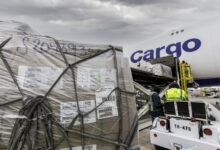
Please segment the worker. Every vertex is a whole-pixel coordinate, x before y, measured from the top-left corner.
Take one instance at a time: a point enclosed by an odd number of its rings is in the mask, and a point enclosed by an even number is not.
[[[183,59],[182,64],[187,65],[188,63],[184,60]]]
[[[187,62],[183,60],[182,63],[183,66],[181,67],[184,67],[185,73],[186,78],[189,78],[191,76],[190,73],[190,69],[188,65],[187,67],[188,63]]]
[[[149,96],[149,104],[148,102],[149,109],[149,113],[152,118],[152,123],[156,117],[162,116],[164,115],[163,110],[163,103],[162,105],[161,100],[158,94],[159,93],[159,89],[155,89],[155,92],[151,92],[151,94]]]
[[[167,101],[181,101],[179,100],[187,101],[188,99],[188,97],[185,91],[181,89],[180,89],[179,85],[175,82],[173,82],[170,86],[168,90],[165,92],[165,96]]]

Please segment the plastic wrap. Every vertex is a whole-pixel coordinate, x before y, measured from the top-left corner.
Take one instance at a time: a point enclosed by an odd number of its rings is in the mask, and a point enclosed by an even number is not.
[[[145,62],[143,67],[142,65],[140,69],[145,71],[153,73],[153,65],[149,62]]]
[[[0,149],[45,149],[54,149],[65,150],[69,149],[76,150],[102,150],[123,149],[131,146],[138,145],[138,140],[137,133],[132,134],[131,131],[135,125],[136,109],[134,89],[130,70],[127,59],[123,58],[121,48],[104,45],[95,45],[64,41],[58,41],[52,38],[38,35],[32,35],[29,31],[33,31],[27,27],[22,29],[18,28],[4,32],[0,31],[0,41],[2,42],[11,36],[12,38],[2,49],[0,53],[1,57],[0,68]],[[132,144],[129,140],[130,136],[134,137]],[[0,23],[0,27],[4,26]],[[26,28],[28,32],[24,32]]]
[[[166,76],[172,77],[172,71],[171,67],[158,63],[159,64],[151,64],[150,62],[146,62],[145,65],[140,68],[142,70],[155,74],[155,75]]]
[[[161,64],[155,64],[154,63],[152,71],[153,70],[152,72],[156,75],[167,76],[173,77],[172,76],[172,71],[171,67]]]

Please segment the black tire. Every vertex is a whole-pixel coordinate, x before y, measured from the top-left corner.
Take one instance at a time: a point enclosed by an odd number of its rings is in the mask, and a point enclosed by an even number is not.
[[[168,150],[168,149],[155,145],[153,146],[155,146],[155,150]]]

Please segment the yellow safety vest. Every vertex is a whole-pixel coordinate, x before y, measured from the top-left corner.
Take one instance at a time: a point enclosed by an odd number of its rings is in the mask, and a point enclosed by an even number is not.
[[[168,89],[165,93],[165,96],[167,101],[177,101],[184,100],[188,100],[188,97],[185,91],[181,89],[177,88],[170,88],[172,89]]]

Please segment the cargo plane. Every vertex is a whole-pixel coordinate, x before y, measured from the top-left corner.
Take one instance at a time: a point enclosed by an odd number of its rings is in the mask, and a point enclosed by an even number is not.
[[[165,56],[171,55],[178,56],[181,61],[183,60],[191,64],[192,68],[193,75],[196,82],[203,86],[216,85],[220,85],[220,71],[219,67],[220,61],[220,40],[219,42],[220,34],[220,18],[210,20],[206,21],[197,23],[197,24],[162,34],[152,39],[141,42],[130,47],[130,49],[125,50],[124,55],[128,57],[130,61],[130,66],[135,67],[149,60]]]

